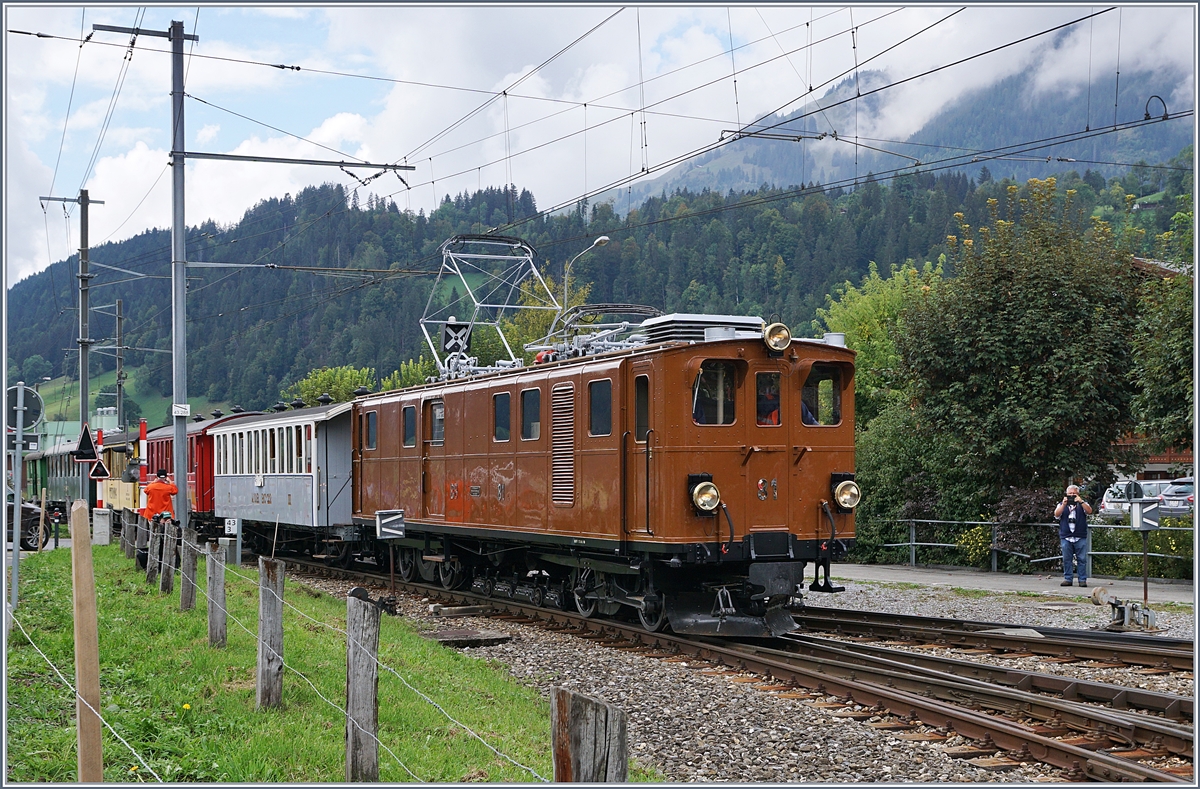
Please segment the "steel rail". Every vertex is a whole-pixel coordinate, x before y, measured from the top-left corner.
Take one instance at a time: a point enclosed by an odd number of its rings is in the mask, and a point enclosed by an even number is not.
[[[850,653],[856,653],[864,658],[879,657],[1020,690],[1053,694],[1067,699],[1107,704],[1115,710],[1138,709],[1161,714],[1167,720],[1194,721],[1194,698],[1053,674],[1049,674],[968,661],[945,656],[932,655],[868,644],[838,641],[817,636],[790,634],[782,638],[794,643],[803,652],[810,643],[816,648],[824,646],[837,646]]]
[[[1105,643],[1120,643],[1158,648],[1168,648],[1194,652],[1194,640],[1172,637],[1160,634],[1152,634],[1026,625],[975,620],[962,620],[940,617],[810,606],[806,605],[801,612],[807,615],[844,620],[881,623],[903,623],[915,626],[951,630],[976,631],[1018,627],[1036,631],[1045,636],[1092,640],[1101,640]]]
[[[1094,660],[1125,665],[1138,665],[1184,671],[1193,671],[1195,661],[1195,652],[1178,649],[1145,647],[1083,639],[1045,636],[1031,628],[1010,626],[1002,629],[1027,632],[1009,633],[980,630],[969,631],[884,622],[858,621],[797,613],[795,619],[803,628],[821,632],[832,632],[844,635],[863,635],[875,638],[898,637],[949,648],[984,648],[1051,656],[1070,656],[1083,660]]]
[[[910,682],[911,672],[873,670],[883,676],[883,685],[862,680],[858,674],[873,672],[863,666],[849,666],[833,661],[819,661],[811,668],[795,658],[760,653],[735,644],[724,645],[662,633],[652,633],[637,625],[609,619],[585,618],[576,614],[463,591],[450,591],[430,585],[396,582],[394,586],[456,602],[491,605],[491,616],[507,616],[513,621],[534,623],[540,621],[581,631],[584,636],[601,637],[675,654],[689,654],[706,661],[774,678],[908,720],[944,729],[981,742],[983,751],[1008,751],[1016,760],[1034,760],[1068,770],[1070,775],[1104,782],[1157,782],[1191,784],[1192,780],[1148,765],[1041,734],[1030,727],[1005,718],[923,695],[934,682],[926,678],[926,690],[914,692],[887,685]],[[287,557],[283,560],[297,569],[385,584],[388,576],[356,570],[339,570]],[[1111,731],[1118,740],[1134,742],[1128,721],[1115,720],[1096,730],[1093,737],[1079,739],[1094,748],[1103,747]],[[958,702],[972,704],[962,678],[952,678],[948,683]],[[1007,702],[1013,713],[1027,714],[1016,698]],[[994,694],[1012,693],[1001,688]]]
[[[1165,748],[1171,753],[1188,759],[1192,758],[1194,732],[1191,728],[1151,716],[1131,715],[1058,699],[1021,689],[1007,688],[985,680],[965,677],[883,656],[861,654],[840,644],[807,641],[795,644],[801,648],[802,659],[795,651],[743,644],[737,648],[790,660],[812,661],[823,667],[821,672],[856,676],[860,679],[953,702],[960,702],[964,697],[1005,714],[1031,717],[1058,728],[1064,727],[1098,737],[1102,735],[1130,746],[1141,745]]]

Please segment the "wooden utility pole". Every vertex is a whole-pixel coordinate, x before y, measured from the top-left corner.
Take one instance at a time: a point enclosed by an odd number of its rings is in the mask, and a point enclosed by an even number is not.
[[[348,595],[347,602],[346,766],[345,771],[346,780],[353,782],[378,782],[378,669],[377,658],[380,624],[380,609],[368,600]]]
[[[552,756],[555,782],[613,783],[626,781],[628,763],[625,713],[612,705],[559,687],[551,687]]]
[[[259,557],[259,582],[260,588],[256,696],[256,709],[282,706],[283,669],[283,643],[282,602],[284,582],[284,562]]]
[[[76,704],[78,754],[78,780],[82,783],[99,782],[103,780],[101,721],[98,714],[100,707],[99,653],[97,611],[91,540],[89,530],[88,505],[85,500],[75,500],[71,510],[71,516],[75,659],[77,699]]]
[[[224,555],[220,545],[210,543],[206,563],[208,610],[208,630],[210,646],[220,648],[226,646],[225,573]]]

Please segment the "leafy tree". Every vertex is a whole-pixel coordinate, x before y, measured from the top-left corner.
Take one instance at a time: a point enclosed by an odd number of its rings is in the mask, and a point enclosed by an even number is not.
[[[322,394],[329,394],[334,402],[346,402],[354,399],[353,391],[361,386],[374,390],[376,382],[376,376],[374,368],[358,368],[348,365],[336,367],[324,367],[312,371],[298,382],[281,391],[281,398],[288,403],[298,397],[309,405],[313,405]]]
[[[989,201],[992,222],[978,230],[977,240],[964,222],[953,246],[958,277],[917,296],[904,317],[907,330],[896,342],[924,418],[953,454],[953,467],[966,475],[959,496],[975,499],[981,506],[995,502],[1008,488],[1054,487],[1076,477],[1106,481],[1111,475],[1108,463],[1127,464],[1132,458],[1114,455],[1116,441],[1132,427],[1131,392],[1126,375],[1133,362],[1131,339],[1136,321],[1136,285],[1127,244],[1118,241],[1107,224],[1095,220],[1087,229],[1071,206],[1072,192],[1059,208],[1055,179],[1028,181],[1028,199],[1017,199],[1017,187],[1009,186],[1008,219],[999,219],[999,201]]]
[[[1135,362],[1133,376],[1140,389],[1134,400],[1133,407],[1138,420],[1137,429],[1147,437],[1152,448],[1160,450],[1172,447],[1181,450],[1191,450],[1193,446],[1194,402],[1194,381],[1192,365],[1194,342],[1193,305],[1193,282],[1190,273],[1148,281],[1143,287],[1140,300],[1141,316],[1134,336]]]
[[[427,378],[438,375],[437,365],[432,359],[423,354],[417,359],[402,363],[399,369],[383,379],[381,386],[383,391],[393,390],[425,383]]]
[[[27,385],[32,385],[51,375],[53,369],[52,364],[44,359],[41,355],[35,354],[25,359],[21,367],[22,374]],[[12,383],[16,383],[14,379]]]
[[[868,273],[857,288],[848,281],[838,288],[836,297],[826,296],[827,307],[817,311],[818,320],[813,321],[813,330],[845,333],[847,346],[856,351],[855,368],[855,415],[858,426],[865,426],[881,412],[888,400],[906,387],[902,379],[900,356],[896,349],[895,340],[900,314],[915,293],[928,291],[941,283],[944,258],[936,266],[927,262],[919,271],[910,259],[902,266],[893,266],[889,278],[880,277],[877,266],[872,260]]]

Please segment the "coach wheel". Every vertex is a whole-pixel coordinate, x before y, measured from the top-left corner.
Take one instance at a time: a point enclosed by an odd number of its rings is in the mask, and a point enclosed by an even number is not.
[[[402,581],[406,582],[412,582],[416,576],[417,572],[416,555],[415,549],[408,547],[399,547],[396,559],[396,565],[397,573]]]
[[[596,575],[591,568],[577,569],[573,575],[573,591],[576,607],[581,616],[585,618],[590,618],[596,613],[597,605],[597,599],[585,597],[585,595],[600,585]]]
[[[535,587],[530,596],[530,601],[533,606],[540,607],[543,605],[545,598],[545,594],[542,587]]]
[[[378,569],[382,572],[388,572],[392,569],[391,567],[393,556],[393,547],[388,543],[384,542],[377,545],[375,549],[375,558]]]
[[[438,569],[438,577],[441,584],[446,590],[454,590],[460,588],[465,580],[466,576],[465,568],[460,559],[454,558],[450,558],[445,561],[440,563]]]
[[[327,544],[325,562],[328,566],[341,568],[344,569],[349,567],[352,561],[353,555],[349,543],[342,541],[331,541]]]

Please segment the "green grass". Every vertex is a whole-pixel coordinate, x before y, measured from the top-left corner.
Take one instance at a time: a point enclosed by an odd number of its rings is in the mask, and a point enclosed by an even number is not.
[[[206,599],[200,594],[193,612],[178,611],[179,577],[173,595],[161,595],[114,545],[94,549],[100,628],[102,714],[164,780],[176,782],[343,782],[345,718],[294,672],[284,669],[283,709],[255,712],[256,639],[229,619],[227,648],[214,650],[207,644]],[[501,667],[448,649],[420,636],[403,618],[382,617],[379,658],[502,752],[546,777],[552,776],[548,702]],[[23,782],[76,780],[74,698],[14,625],[8,654],[8,780]],[[379,739],[423,781],[533,781],[533,776],[496,756],[386,671],[379,670]],[[64,675],[74,682],[70,552],[64,549],[34,556],[22,564],[19,620]],[[287,664],[304,673],[329,700],[345,705],[345,637],[285,607],[284,657]],[[345,627],[345,602],[287,581],[284,599],[323,624]],[[105,781],[153,780],[128,749],[104,730]],[[227,576],[227,609],[252,632],[257,632],[257,587],[231,574]],[[413,780],[381,747],[380,781],[405,782]],[[654,780],[662,777],[634,767],[633,780]],[[256,577],[255,570],[240,567],[237,572]]]

